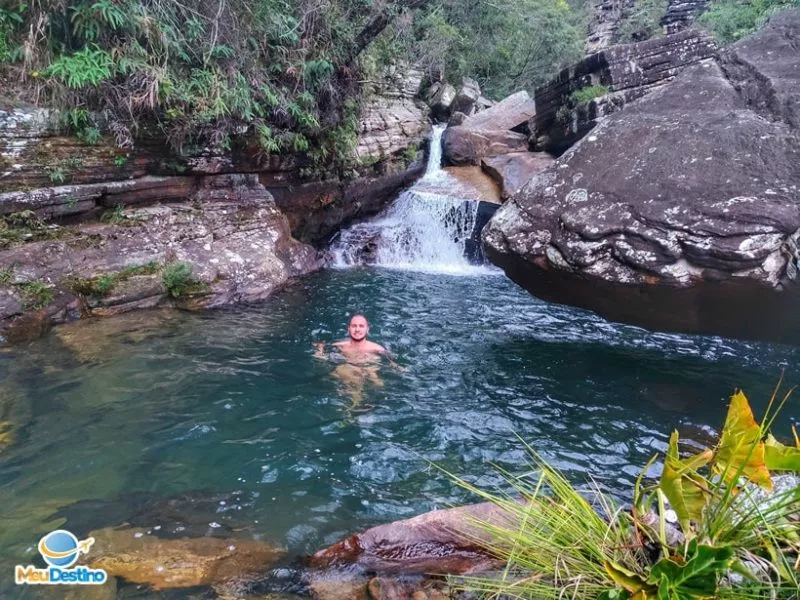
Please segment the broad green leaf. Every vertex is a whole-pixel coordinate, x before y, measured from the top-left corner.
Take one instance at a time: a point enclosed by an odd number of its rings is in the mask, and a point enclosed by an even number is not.
[[[787,446],[779,442],[770,434],[765,441],[765,463],[767,468],[771,470],[788,471],[800,471],[800,447],[793,447]]]
[[[765,447],[761,440],[762,434],[761,428],[756,422],[746,397],[740,390],[732,396],[717,453],[713,471],[722,475],[727,484],[735,483],[736,475],[742,475],[754,483],[771,491],[773,487],[769,472],[765,464]]]
[[[715,598],[717,590],[718,581],[721,573],[727,569],[734,555],[734,551],[730,548],[716,548],[706,545],[698,545],[695,540],[689,544],[688,560],[682,564],[671,558],[662,558],[652,568],[648,581],[653,584],[657,583],[659,598],[666,598],[670,600],[697,600]]]
[[[696,470],[708,463],[713,453],[709,450],[682,461],[679,456],[678,445],[678,432],[674,431],[671,435],[659,486],[677,514],[683,531],[688,534],[691,530],[690,521],[700,521],[702,517],[702,512],[707,500],[707,494],[703,487],[699,485]]]
[[[647,598],[646,591],[652,589],[643,578],[634,572],[620,565],[613,563],[608,560],[604,560],[604,566],[606,571],[615,583],[632,594],[637,594],[641,592],[646,594],[641,598]]]

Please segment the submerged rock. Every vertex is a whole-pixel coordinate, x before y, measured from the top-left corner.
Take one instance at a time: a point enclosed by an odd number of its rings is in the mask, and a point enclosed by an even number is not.
[[[257,579],[284,554],[283,550],[256,540],[205,538],[159,539],[139,529],[109,529],[90,532],[95,541],[88,558],[89,567],[105,569],[111,577],[119,577],[129,582],[148,585],[157,590],[172,588],[183,588],[201,586],[219,586]]]
[[[796,281],[800,219],[800,133],[797,120],[800,103],[800,63],[797,59],[797,45],[800,40],[800,9],[777,14],[761,32],[732,46],[718,61],[710,60],[685,70],[675,81],[607,118],[548,169],[534,178],[496,213],[482,234],[487,256],[519,284],[543,299],[589,308],[610,319],[644,326],[650,329],[796,342],[800,341],[800,316],[796,308],[800,295]]]

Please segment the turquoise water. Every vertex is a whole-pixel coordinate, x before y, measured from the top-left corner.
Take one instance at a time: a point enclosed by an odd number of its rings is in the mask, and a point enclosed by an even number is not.
[[[797,349],[720,339],[658,334],[606,322],[586,312],[538,302],[500,275],[447,276],[388,270],[329,270],[306,278],[260,306],[201,314],[153,312],[61,327],[31,345],[0,350],[0,420],[10,423],[13,442],[0,451],[0,597],[24,597],[11,583],[12,564],[32,561],[38,536],[60,525],[82,536],[96,528],[122,523],[161,528],[165,535],[208,535],[256,537],[288,547],[292,557],[309,553],[369,526],[468,501],[470,497],[427,465],[429,460],[487,487],[498,481],[490,462],[521,472],[526,464],[517,433],[578,483],[590,476],[625,501],[633,481],[650,455],[663,448],[673,427],[698,446],[714,438],[734,386],[742,386],[760,409],[784,367],[790,384],[799,380]],[[342,338],[351,312],[364,312],[372,323],[371,338],[391,348],[406,371],[381,366],[379,387],[372,379],[349,387],[331,375],[337,365],[313,358],[312,341]],[[788,409],[785,421],[798,420],[797,406]],[[120,596],[138,597],[141,592],[130,586]]]

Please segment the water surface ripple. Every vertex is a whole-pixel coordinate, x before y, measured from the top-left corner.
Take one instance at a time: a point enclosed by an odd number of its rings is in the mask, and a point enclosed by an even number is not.
[[[736,385],[744,388],[760,409],[784,366],[790,383],[798,381],[796,349],[715,338],[659,334],[606,322],[587,312],[537,301],[500,275],[461,277],[388,270],[350,269],[314,274],[260,306],[197,315],[168,312],[143,313],[61,327],[36,343],[0,351],[0,418],[12,424],[13,443],[0,452],[0,569],[7,575],[14,563],[32,561],[38,536],[60,525],[83,535],[93,528],[124,523],[163,527],[164,535],[215,535],[256,537],[289,547],[291,554],[308,553],[368,526],[468,500],[469,496],[429,467],[429,461],[488,486],[499,482],[491,463],[516,471],[525,470],[525,455],[517,434],[579,483],[590,476],[625,501],[644,462],[664,445],[673,427],[698,445],[712,440],[723,416],[727,397]],[[312,340],[338,340],[352,311],[364,312],[372,323],[372,338],[390,347],[407,371],[381,367],[382,388],[367,381],[355,407],[352,390],[330,375],[336,365],[312,357]],[[5,575],[0,578],[0,597],[19,596]],[[791,408],[787,420],[797,419],[798,409]]]

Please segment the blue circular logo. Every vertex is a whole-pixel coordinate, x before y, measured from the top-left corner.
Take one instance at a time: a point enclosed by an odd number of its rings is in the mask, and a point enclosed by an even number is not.
[[[79,547],[77,538],[71,532],[64,530],[56,530],[41,538],[38,547],[40,553],[48,565],[63,568],[69,568],[77,561],[79,554]]]

